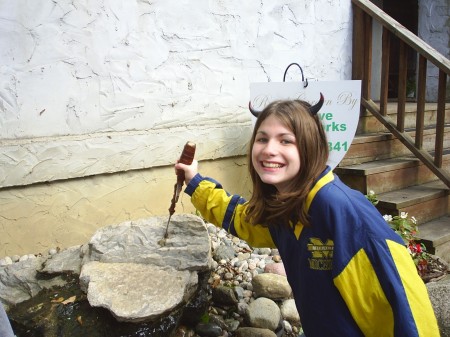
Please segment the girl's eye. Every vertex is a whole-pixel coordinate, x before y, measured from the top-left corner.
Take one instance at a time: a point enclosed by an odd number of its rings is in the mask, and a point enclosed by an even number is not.
[[[293,144],[294,142],[292,140],[288,139],[285,139],[281,140],[281,143],[284,144]]]
[[[257,138],[256,137],[255,142],[263,143],[261,142],[267,142],[267,138],[261,137]]]

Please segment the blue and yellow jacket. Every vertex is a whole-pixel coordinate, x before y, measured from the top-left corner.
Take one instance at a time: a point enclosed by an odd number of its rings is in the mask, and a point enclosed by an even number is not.
[[[387,224],[376,208],[361,193],[347,187],[327,167],[307,197],[308,213],[310,217],[311,226],[303,226],[300,222],[292,228],[285,226],[266,227],[245,222],[246,201],[241,196],[228,194],[217,181],[196,174],[184,191],[191,196],[192,203],[207,221],[246,241],[253,247],[275,247],[279,250],[301,319],[303,328],[307,337],[400,336],[439,337],[437,323],[427,290],[402,240]]]

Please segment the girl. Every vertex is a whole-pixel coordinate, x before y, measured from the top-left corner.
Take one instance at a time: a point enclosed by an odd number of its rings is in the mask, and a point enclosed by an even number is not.
[[[388,225],[376,208],[360,193],[345,186],[326,164],[328,156],[328,145],[325,132],[316,113],[324,102],[321,96],[321,101],[313,107],[304,101],[296,100],[271,102],[258,116],[251,141],[248,165],[253,184],[253,194],[248,202],[238,195],[229,195],[219,183],[198,173],[198,164],[195,160],[192,165],[176,164],[174,168],[185,170],[186,191],[191,197],[191,201],[206,220],[244,240],[254,247],[277,247],[284,263],[288,281],[292,288],[306,337],[399,336],[439,336],[438,326],[425,285],[419,276],[403,241]]]

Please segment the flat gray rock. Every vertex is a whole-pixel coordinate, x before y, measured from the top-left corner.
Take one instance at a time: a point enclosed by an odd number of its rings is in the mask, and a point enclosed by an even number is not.
[[[61,286],[65,284],[65,281],[59,276],[48,279],[37,278],[38,270],[40,270],[45,259],[46,258],[38,257],[37,258],[21,261],[4,267],[0,267],[0,300],[7,309],[10,305],[14,305],[29,299],[37,294],[44,289],[48,289],[54,286]]]
[[[47,259],[43,264],[43,268],[39,271],[41,272],[50,274],[65,273],[69,273],[80,274],[81,266],[81,260],[80,256],[81,252],[81,245],[76,246],[70,247],[60,252],[50,256]]]
[[[80,276],[80,285],[87,294],[89,303],[93,306],[106,308],[115,316],[118,321],[138,322],[151,321],[170,313],[181,304],[188,301],[197,289],[198,280],[197,272],[187,271],[180,271],[148,265],[129,263],[103,263],[94,261],[84,264]]]
[[[88,244],[84,246],[81,254],[83,255],[80,282],[82,290],[86,292],[90,305],[107,309],[120,321],[138,322],[151,321],[168,314],[191,298],[198,288],[198,272],[211,269],[211,252],[209,238],[205,223],[200,217],[188,214],[173,215],[169,227],[168,236],[162,245],[161,240],[164,236],[168,217],[154,217],[131,221],[101,228],[93,236]]]
[[[108,263],[138,263],[164,267],[171,267],[178,270],[188,270],[205,271],[211,268],[211,252],[208,232],[204,223],[200,217],[189,214],[175,214],[170,221],[168,235],[164,245],[159,244],[165,232],[168,217],[154,217],[125,222],[101,228],[94,234],[89,243],[83,259],[83,264],[90,261],[98,261]]]

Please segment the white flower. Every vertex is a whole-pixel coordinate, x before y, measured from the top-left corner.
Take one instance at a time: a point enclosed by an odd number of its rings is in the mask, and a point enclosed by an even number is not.
[[[417,220],[413,215],[411,218],[411,221],[415,224],[417,224]]]
[[[401,212],[400,216],[402,219],[406,219],[408,217],[408,213],[406,212]]]
[[[371,196],[375,195],[375,192],[372,190],[371,189],[368,193],[369,196]]]
[[[383,215],[384,220],[388,222],[392,221],[392,215],[385,215],[387,214]]]

